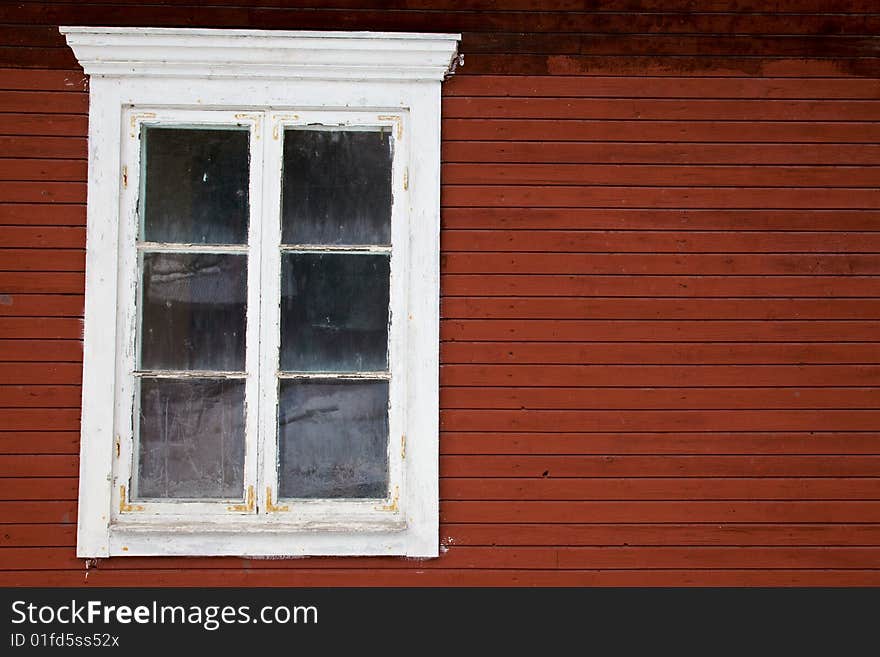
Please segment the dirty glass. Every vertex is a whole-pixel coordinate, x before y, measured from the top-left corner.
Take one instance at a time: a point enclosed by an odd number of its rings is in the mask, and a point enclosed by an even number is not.
[[[326,380],[321,381],[281,380],[278,411],[279,433],[279,495],[284,498],[384,498],[388,493],[388,381],[363,381]]]
[[[132,496],[138,499],[236,499],[242,496],[244,464],[244,382],[240,380],[206,379],[143,379],[140,383],[138,467]]]
[[[149,242],[216,244],[246,244],[248,231],[249,131],[245,129],[151,127],[144,126],[142,140],[143,192],[141,196],[142,239]]]
[[[175,253],[152,252],[143,255],[141,338],[141,369],[243,371],[245,362],[246,256],[233,254]]]
[[[282,255],[281,314],[281,369],[288,371],[379,371],[387,369],[388,360],[389,282],[389,256],[346,253],[288,253]]]
[[[374,128],[369,130],[325,130],[287,129],[284,134],[283,158],[282,241],[287,244],[362,245],[390,245],[391,221],[392,140],[389,129]]]

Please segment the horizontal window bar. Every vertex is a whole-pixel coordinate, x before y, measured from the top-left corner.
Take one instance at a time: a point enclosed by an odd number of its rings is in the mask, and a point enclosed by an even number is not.
[[[364,372],[293,372],[286,371],[277,373],[278,379],[326,379],[349,380],[390,380],[391,376],[390,372],[386,371]]]
[[[180,371],[160,370],[133,371],[134,376],[144,378],[163,378],[167,379],[188,378],[229,379],[243,379],[247,378],[246,372],[232,371],[187,370]]]
[[[282,251],[288,252],[349,253],[372,254],[391,254],[391,246],[379,245],[328,245],[282,244],[280,247]]]
[[[148,242],[138,242],[137,249],[142,252],[179,252],[202,253],[247,253],[248,249],[248,245],[224,244],[214,245],[206,244],[169,243]]]

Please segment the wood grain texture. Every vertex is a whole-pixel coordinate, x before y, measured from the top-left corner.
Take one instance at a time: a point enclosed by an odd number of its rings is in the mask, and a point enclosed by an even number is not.
[[[659,0],[390,0],[142,2],[131,0],[24,0],[0,8],[0,460],[0,584],[45,586],[86,584],[84,564],[74,558],[81,386],[88,83],[56,29],[61,24],[241,27],[245,28],[461,31],[465,65],[444,85],[441,294],[441,558],[416,563],[397,559],[111,559],[89,569],[88,585],[399,585],[876,586],[880,584],[880,81],[880,18],[871,0]]]

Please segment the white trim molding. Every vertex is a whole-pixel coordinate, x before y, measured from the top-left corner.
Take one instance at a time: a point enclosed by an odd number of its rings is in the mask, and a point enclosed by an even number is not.
[[[185,29],[61,27],[90,80],[89,139],[83,387],[77,553],[82,558],[161,555],[286,557],[317,555],[397,555],[428,558],[439,554],[439,295],[441,82],[456,64],[458,35]],[[386,500],[277,500],[274,475],[276,410],[279,248],[311,248],[307,245],[280,245],[279,214],[284,130],[315,128],[382,129],[394,138],[391,245],[378,250],[391,256],[391,315],[389,353],[389,488]],[[248,271],[248,334],[245,372],[231,374],[246,381],[249,398],[260,400],[248,413],[246,476],[241,499],[219,502],[132,499],[131,477],[136,457],[136,403],[139,249],[215,251],[209,246],[139,243],[138,202],[143,130],[160,126],[228,125],[250,132],[250,230],[247,245],[231,247],[232,251],[252,255]]]
[[[289,31],[162,28],[76,27],[62,26],[61,30],[87,75],[116,76],[211,78],[263,77],[273,79],[309,78],[331,80],[442,80],[459,60],[457,54],[458,34]]]

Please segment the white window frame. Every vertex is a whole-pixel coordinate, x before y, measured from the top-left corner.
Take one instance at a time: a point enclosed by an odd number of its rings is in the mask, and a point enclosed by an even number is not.
[[[440,84],[456,61],[459,35],[350,32],[292,32],[249,30],[61,27],[90,81],[89,142],[83,390],[77,556],[91,558],[124,555],[235,555],[244,556],[383,555],[438,556]],[[133,408],[137,322],[137,204],[141,126],[166,123],[244,125],[251,131],[250,245],[259,237],[261,258],[248,258],[247,398],[260,397],[261,404],[248,404],[244,498],[221,502],[132,502],[126,492],[133,462]],[[275,380],[279,337],[277,304],[264,302],[279,295],[279,252],[281,148],[285,126],[311,125],[389,127],[394,135],[391,291],[389,441],[389,497],[382,500],[318,500],[288,504],[272,499],[276,438]]]

